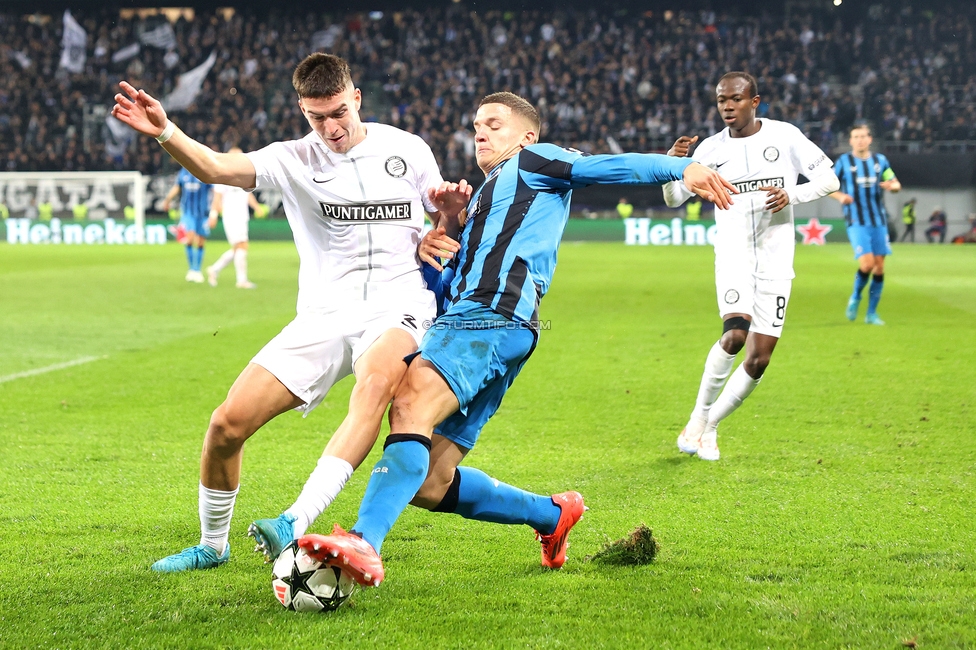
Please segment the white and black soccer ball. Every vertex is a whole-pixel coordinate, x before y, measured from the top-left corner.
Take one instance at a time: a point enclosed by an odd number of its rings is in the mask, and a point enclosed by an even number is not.
[[[274,563],[273,568],[272,585],[276,598],[287,609],[303,612],[314,612],[333,611],[343,604],[352,594],[356,586],[355,581],[336,567],[317,561],[310,557],[293,541],[283,550]]]

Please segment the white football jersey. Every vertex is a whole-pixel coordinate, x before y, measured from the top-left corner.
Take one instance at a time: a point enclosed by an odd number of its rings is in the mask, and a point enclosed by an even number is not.
[[[716,268],[746,267],[757,277],[771,280],[792,279],[795,238],[792,204],[775,214],[765,209],[767,194],[757,188],[767,186],[785,189],[793,200],[799,174],[811,179],[832,172],[832,163],[819,147],[806,138],[798,128],[788,123],[763,118],[758,133],[742,138],[732,138],[728,128],[702,141],[693,154],[692,159],[717,171],[739,190],[728,210],[715,209],[717,231],[715,241]],[[693,196],[682,183],[675,182],[682,201]]]
[[[300,257],[298,313],[333,311],[348,301],[372,300],[424,289],[417,250],[426,212],[437,212],[426,196],[427,189],[443,182],[430,147],[419,137],[388,125],[367,122],[365,139],[343,155],[331,151],[314,131],[300,140],[276,143],[247,154],[256,169],[256,189],[278,188]]]
[[[249,220],[248,204],[248,192],[240,188],[226,185],[214,184],[214,193],[222,195],[222,216],[225,220],[230,219],[238,221],[245,221]]]

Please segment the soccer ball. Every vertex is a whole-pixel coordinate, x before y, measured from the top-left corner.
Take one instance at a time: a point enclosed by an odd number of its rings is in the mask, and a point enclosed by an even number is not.
[[[296,611],[322,612],[335,610],[349,598],[357,584],[337,567],[319,562],[310,557],[293,541],[283,550],[274,563],[273,568],[272,585],[276,597],[285,608]]]

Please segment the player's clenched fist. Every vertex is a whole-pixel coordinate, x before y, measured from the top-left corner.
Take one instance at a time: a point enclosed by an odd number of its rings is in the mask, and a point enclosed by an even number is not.
[[[119,85],[123,92],[115,96],[116,103],[112,110],[112,115],[138,132],[154,137],[160,136],[167,124],[167,115],[160,102],[141,89],[137,90],[127,82],[121,81]]]
[[[691,137],[685,136],[681,136],[676,141],[669,151],[667,155],[674,157],[687,157],[690,147],[698,141],[698,136]]]
[[[727,209],[733,204],[729,194],[739,194],[738,190],[717,172],[698,163],[692,163],[685,169],[682,179],[685,185],[690,191],[704,199],[715,204],[720,209]]]

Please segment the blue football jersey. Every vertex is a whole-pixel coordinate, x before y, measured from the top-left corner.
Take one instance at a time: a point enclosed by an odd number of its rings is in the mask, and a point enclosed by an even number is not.
[[[454,275],[445,292],[451,312],[463,310],[463,302],[483,305],[509,319],[537,327],[539,303],[549,288],[556,263],[556,252],[569,216],[572,189],[595,184],[658,184],[681,179],[685,168],[693,162],[689,159],[650,154],[587,155],[550,144],[535,144],[527,147],[515,156],[501,163],[488,173],[484,182],[473,195],[467,209],[468,217],[461,234],[460,251],[451,264]]]
[[[197,218],[207,218],[211,201],[212,185],[201,182],[185,169],[181,169],[178,174],[176,182],[181,191],[180,206],[182,215]]]
[[[885,155],[873,153],[867,159],[861,159],[848,152],[840,156],[834,164],[834,170],[840,182],[840,191],[850,195],[854,200],[850,205],[842,206],[847,225],[874,226],[886,226],[888,218],[883,199],[883,190],[879,183],[895,176]]]

